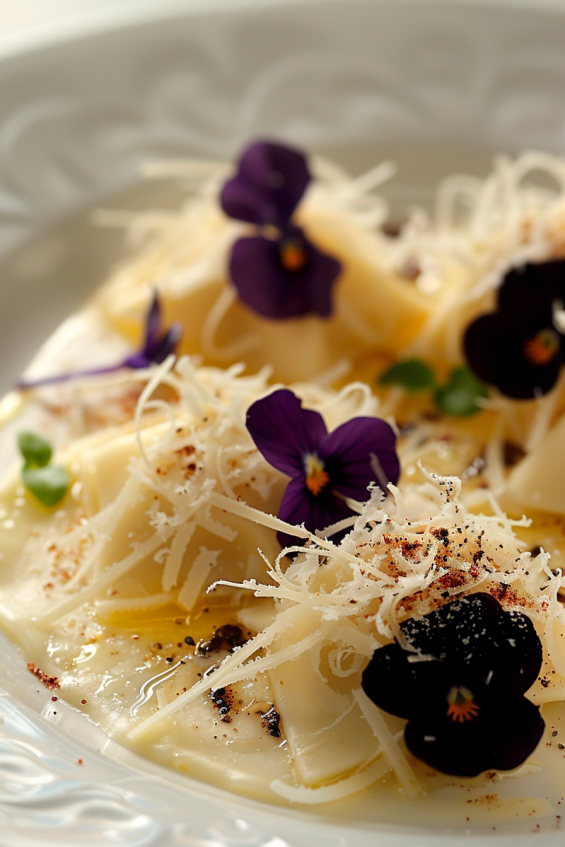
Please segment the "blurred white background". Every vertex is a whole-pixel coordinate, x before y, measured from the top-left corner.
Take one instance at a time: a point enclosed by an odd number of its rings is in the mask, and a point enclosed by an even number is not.
[[[125,0],[0,0],[0,38],[27,30],[31,30],[48,23],[79,14],[108,7],[122,6]]]
[[[184,7],[234,6],[256,2],[265,5],[274,0],[0,0],[0,46],[20,41],[36,34],[38,30],[56,27],[60,24],[71,26],[79,18],[91,18],[93,23],[102,16],[113,15],[121,15],[131,10],[138,14],[144,10],[157,11],[165,6]],[[492,5],[539,6],[565,9],[565,0],[492,0]],[[473,4],[473,0],[444,0],[453,3],[469,3]],[[282,0],[290,4],[294,0]],[[485,0],[476,0],[478,5]]]

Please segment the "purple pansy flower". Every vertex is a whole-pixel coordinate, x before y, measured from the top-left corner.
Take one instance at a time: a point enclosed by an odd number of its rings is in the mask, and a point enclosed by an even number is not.
[[[465,354],[471,368],[481,380],[497,387],[502,394],[515,399],[530,399],[550,392],[556,382],[565,359],[565,328],[563,319],[565,299],[565,259],[529,264],[510,270],[505,276],[497,294],[497,310],[480,316],[468,326],[464,339]]]
[[[237,240],[233,247],[229,264],[230,276],[242,302],[264,317],[282,319],[313,313],[327,318],[332,312],[332,290],[341,268],[337,260],[323,253],[312,244],[301,229],[293,223],[292,216],[311,179],[305,158],[298,150],[270,142],[255,142],[246,149],[240,159],[236,175],[223,186],[221,200],[223,210],[230,217],[250,223],[259,228],[258,234]]]
[[[321,530],[355,513],[347,505],[345,498],[366,501],[368,485],[375,483],[385,490],[388,482],[396,483],[400,473],[399,461],[395,449],[395,435],[390,425],[381,419],[370,417],[356,417],[328,433],[322,417],[317,411],[302,408],[300,399],[289,389],[280,389],[253,404],[247,412],[247,427],[257,447],[270,464],[291,477],[280,506],[279,517],[290,524],[304,524],[310,532]],[[297,544],[297,538],[289,534],[277,533],[282,547]]]
[[[168,330],[162,333],[162,311],[157,292],[155,291],[145,318],[145,328],[143,344],[139,349],[115,364],[97,368],[66,372],[33,380],[20,379],[16,384],[17,388],[24,389],[65,382],[75,378],[102,375],[115,372],[123,368],[138,369],[146,368],[153,364],[160,364],[177,348],[182,332],[181,323],[174,322]]]
[[[477,593],[449,603],[421,617],[408,619],[400,625],[405,647],[396,642],[377,649],[363,673],[362,686],[369,698],[384,711],[408,720],[405,730],[405,744],[415,756],[440,771],[452,775],[472,777],[488,769],[510,770],[519,766],[535,749],[544,731],[544,722],[538,707],[523,696],[539,675],[543,657],[541,642],[530,619],[520,612],[504,610],[497,600],[488,593]]]

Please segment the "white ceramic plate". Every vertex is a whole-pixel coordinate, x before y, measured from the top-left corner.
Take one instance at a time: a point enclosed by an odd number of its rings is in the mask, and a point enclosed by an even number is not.
[[[552,2],[449,2],[438,0],[332,0],[248,2],[210,1],[207,8],[170,6],[156,15],[142,6],[102,17],[10,47],[0,59],[0,347],[5,390],[43,340],[102,279],[121,249],[117,235],[91,228],[85,210],[101,200],[127,205],[174,201],[174,190],[165,182],[137,189],[139,167],[145,160],[193,155],[231,157],[250,137],[267,134],[334,155],[358,171],[386,155],[398,160],[401,174],[388,191],[394,210],[410,199],[430,203],[432,184],[452,170],[486,171],[492,153],[536,146],[558,152],[565,147],[565,11]],[[493,834],[343,825],[304,813],[275,810],[174,776],[117,748],[96,728],[32,683],[13,647],[3,642],[1,662],[5,692],[0,691],[0,843],[5,847],[112,844],[208,847],[340,847],[345,844],[414,847],[443,844],[489,845]],[[535,823],[496,836],[496,845],[530,844]],[[547,847],[564,843],[559,831],[536,832],[536,842]]]

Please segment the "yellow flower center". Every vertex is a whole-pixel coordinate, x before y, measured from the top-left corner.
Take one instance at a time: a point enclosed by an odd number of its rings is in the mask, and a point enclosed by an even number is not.
[[[289,271],[294,272],[303,268],[306,262],[307,258],[306,252],[302,244],[298,241],[292,239],[282,240],[280,247],[280,252],[281,262],[284,268]]]
[[[320,494],[323,489],[330,481],[330,476],[324,469],[324,464],[316,454],[307,454],[304,460],[306,475],[306,485],[310,492],[316,496]]]
[[[539,332],[533,337],[526,340],[523,347],[524,355],[529,362],[535,365],[544,365],[551,361],[557,353],[559,349],[559,342],[557,334],[551,329],[544,329]]]
[[[450,689],[447,700],[449,705],[447,715],[455,722],[463,723],[476,717],[481,707],[474,702],[472,691],[463,686],[455,686]]]

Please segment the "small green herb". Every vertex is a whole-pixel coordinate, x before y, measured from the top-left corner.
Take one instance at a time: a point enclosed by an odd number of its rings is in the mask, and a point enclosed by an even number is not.
[[[472,415],[480,411],[481,407],[476,400],[489,398],[489,394],[487,386],[475,377],[470,370],[465,367],[458,367],[453,370],[447,383],[436,390],[435,395],[435,402],[440,411],[449,415],[463,417]]]
[[[49,464],[52,454],[52,449],[49,443],[41,436],[32,432],[27,431],[18,433],[18,446],[27,466],[41,468]]]
[[[32,432],[21,432],[18,436],[18,445],[25,462],[22,472],[22,478],[25,486],[44,506],[52,507],[58,504],[65,495],[69,485],[69,475],[63,467],[50,464],[52,453],[51,445],[41,436]]]
[[[69,477],[67,472],[63,467],[55,465],[49,465],[44,467],[33,467],[24,466],[22,473],[22,478],[27,489],[44,505],[48,507],[52,507],[58,504],[64,497],[68,488],[69,482]]]
[[[397,385],[402,387],[409,393],[419,393],[428,390],[433,390],[436,386],[436,381],[435,376],[431,368],[421,360],[417,359],[410,359],[396,363],[385,372],[380,378],[379,382],[383,385]]]

